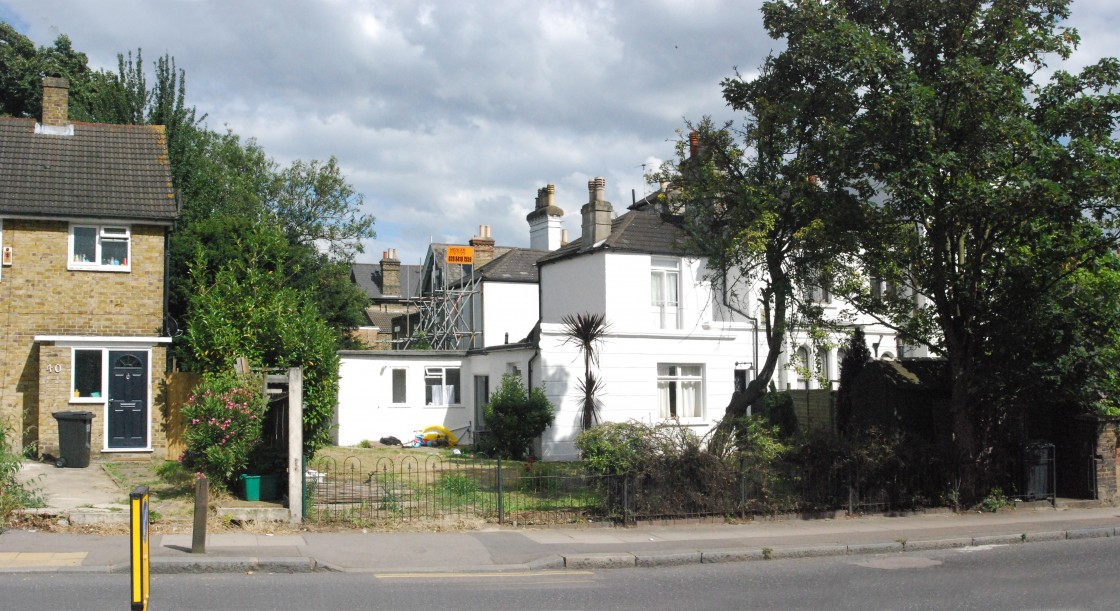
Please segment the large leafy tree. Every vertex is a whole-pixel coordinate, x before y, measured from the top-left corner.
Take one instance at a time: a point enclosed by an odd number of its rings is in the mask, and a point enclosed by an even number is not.
[[[824,69],[825,62],[791,65],[788,56],[770,57],[756,79],[737,77],[723,81],[723,95],[731,107],[746,114],[742,125],[714,126],[708,119],[690,127],[689,141],[678,143],[676,162],[663,168],[661,179],[670,181],[669,204],[682,218],[688,237],[686,249],[707,259],[716,286],[725,286],[729,305],[759,310],[767,350],[756,376],[744,391],[736,393],[728,405],[712,447],[718,451],[727,448],[728,435],[742,422],[748,408],[765,394],[792,333],[805,333],[821,339],[821,330],[838,321],[825,320],[817,296],[831,288],[835,278],[849,275],[843,254],[851,250],[852,228],[860,225],[859,201],[844,181],[843,166],[832,151],[849,137],[840,119],[855,116],[859,109],[851,102],[851,84]],[[828,85],[807,89],[799,88],[806,72]],[[736,287],[758,288],[755,293],[735,294]]]
[[[1009,433],[1013,403],[1000,398],[1019,394],[1006,373],[1019,365],[1011,353],[1003,363],[987,357],[995,344],[1031,340],[1008,333],[1004,323],[1008,295],[1046,297],[1074,273],[1114,246],[1120,149],[1115,138],[1120,108],[1120,62],[1106,58],[1073,74],[1058,69],[1047,82],[1040,81],[1047,61],[1067,59],[1078,40],[1077,33],[1061,24],[1069,15],[1068,0],[943,1],[783,0],[764,4],[764,22],[771,36],[786,39],[786,50],[768,64],[801,91],[813,91],[845,78],[843,110],[834,117],[846,137],[835,141],[834,154],[847,165],[841,181],[863,197],[873,190],[863,209],[868,218],[859,253],[873,276],[885,279],[903,299],[874,299],[870,292],[849,290],[851,300],[896,325],[906,340],[925,343],[932,353],[946,357],[952,374],[951,404],[952,450],[962,494],[974,497],[983,489]],[[820,66],[820,71],[803,71],[801,66]]]
[[[292,242],[296,244],[321,247],[331,260],[350,262],[355,254],[363,252],[362,240],[373,237],[373,216],[360,213],[363,196],[355,191],[342,174],[335,156],[326,162],[297,160],[278,174],[275,191],[272,195],[272,205]]]
[[[331,418],[337,398],[338,376],[337,336],[311,302],[313,294],[287,285],[286,237],[277,225],[253,224],[245,227],[227,247],[240,253],[237,258],[212,264],[205,257],[215,254],[200,249],[191,275],[190,322],[182,338],[195,367],[202,371],[224,371],[232,369],[237,358],[243,356],[256,366],[304,368],[304,423],[305,455],[312,455],[317,448],[329,443]]]

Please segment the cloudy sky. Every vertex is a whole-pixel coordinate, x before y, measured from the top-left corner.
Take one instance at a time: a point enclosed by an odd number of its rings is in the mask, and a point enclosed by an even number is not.
[[[539,187],[554,182],[570,235],[579,235],[579,208],[587,199],[587,180],[604,175],[616,212],[649,190],[642,174],[673,154],[673,143],[686,118],[733,118],[720,97],[719,82],[737,69],[750,74],[779,43],[768,38],[761,25],[758,0],[601,0],[175,0],[0,0],[0,17],[42,47],[65,33],[95,68],[116,69],[116,54],[142,48],[147,65],[166,52],[186,71],[188,102],[207,115],[210,128],[228,127],[244,138],[254,138],[277,163],[337,157],[350,183],[365,196],[366,210],[376,217],[377,238],[369,242],[359,261],[378,261],[384,248],[396,247],[404,263],[419,263],[429,242],[465,242],[487,223],[499,245],[528,246],[527,215]],[[1071,23],[1082,33],[1082,47],[1069,65],[1077,67],[1105,55],[1120,55],[1120,13],[1111,0],[1074,1]]]

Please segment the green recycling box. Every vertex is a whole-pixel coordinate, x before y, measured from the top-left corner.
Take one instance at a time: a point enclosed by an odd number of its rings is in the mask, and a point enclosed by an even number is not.
[[[242,474],[240,477],[243,487],[245,501],[272,501],[278,499],[278,482],[279,476],[275,474],[265,475],[252,475]]]

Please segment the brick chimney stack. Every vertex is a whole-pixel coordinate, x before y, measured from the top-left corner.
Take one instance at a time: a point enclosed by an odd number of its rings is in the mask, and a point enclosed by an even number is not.
[[[555,186],[551,183],[538,190],[534,210],[527,215],[526,219],[530,226],[530,248],[537,250],[554,250],[562,246],[561,233],[561,220],[564,214],[563,210],[557,207],[554,202]]]
[[[471,238],[469,244],[474,250],[474,268],[477,269],[494,259],[495,248],[495,241],[491,236],[491,227],[488,225],[479,225],[479,235]]]
[[[689,146],[690,158],[695,158],[699,156],[700,145],[699,144],[699,133],[695,130],[691,130],[689,133]]]
[[[383,296],[401,296],[400,275],[400,269],[401,265],[395,248],[391,248],[384,251],[382,260],[380,262],[382,282],[381,291]]]
[[[582,247],[589,247],[599,243],[609,237],[611,230],[613,211],[612,205],[604,200],[605,178],[599,177],[588,181],[589,197],[589,202],[581,208],[582,224]]]
[[[44,77],[43,82],[42,109],[42,126],[64,126],[69,124],[68,111],[68,94],[69,84],[66,79],[54,77]]]

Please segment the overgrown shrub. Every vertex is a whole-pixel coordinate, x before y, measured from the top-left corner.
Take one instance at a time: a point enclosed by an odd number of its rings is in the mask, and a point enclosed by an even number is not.
[[[540,436],[553,421],[555,408],[539,387],[528,393],[518,374],[506,374],[499,387],[483,410],[488,431],[479,441],[478,445],[480,450],[492,456],[520,460],[530,454],[530,447],[534,439]]]
[[[23,508],[41,506],[43,502],[36,493],[17,479],[22,463],[22,454],[15,446],[14,441],[17,437],[15,432],[4,424],[0,422],[0,523],[6,520],[14,510]]]
[[[789,501],[785,498],[779,499],[784,470],[782,461],[791,450],[791,446],[779,435],[781,428],[772,424],[766,415],[755,415],[742,419],[736,427],[734,451],[727,459],[741,474],[743,491],[749,510],[757,512],[764,512],[787,508]],[[775,395],[769,392],[767,396]]]
[[[588,468],[599,474],[621,474],[632,473],[647,464],[656,454],[651,427],[639,422],[607,422],[581,432],[575,440],[575,444]]]
[[[230,487],[236,477],[249,465],[251,454],[261,441],[262,423],[266,402],[259,390],[261,385],[255,377],[227,374],[206,374],[188,400],[183,412],[187,425],[185,435],[187,448],[180,460],[184,467],[205,474],[211,481]]]
[[[671,424],[648,424],[633,421],[620,423],[605,423],[583,432],[575,440],[587,469],[600,475],[598,486],[609,514],[620,515],[625,497],[626,511],[646,516],[729,513],[736,509],[739,498],[739,477],[737,467],[704,450],[702,440],[689,429]]]

